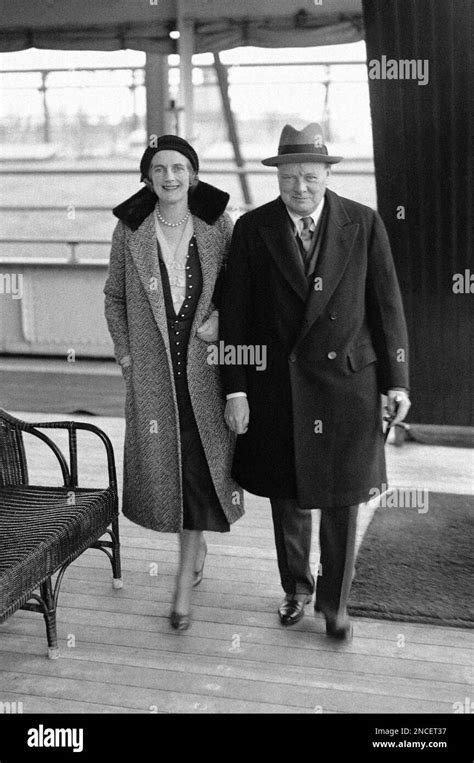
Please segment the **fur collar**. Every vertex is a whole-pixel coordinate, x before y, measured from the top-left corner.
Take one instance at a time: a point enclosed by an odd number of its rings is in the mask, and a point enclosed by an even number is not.
[[[199,181],[189,194],[189,204],[191,213],[211,225],[223,214],[229,199],[229,194],[209,184]],[[136,230],[154,209],[157,201],[157,195],[146,186],[113,209],[113,214],[127,225],[132,231]]]

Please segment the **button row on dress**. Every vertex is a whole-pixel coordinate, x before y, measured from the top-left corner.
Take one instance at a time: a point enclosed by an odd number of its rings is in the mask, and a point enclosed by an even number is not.
[[[182,373],[179,369],[177,372],[177,376],[181,376],[183,374]],[[185,298],[189,301],[191,299],[191,295],[189,295]],[[188,278],[192,278],[192,274],[190,272],[187,276]],[[190,270],[190,266],[186,264],[186,270]],[[175,340],[175,345],[179,345],[180,343],[179,341]],[[181,361],[179,360],[178,359],[177,364],[179,366],[181,365]],[[184,318],[186,317],[183,313],[182,315],[181,313],[180,318]],[[188,308],[188,304],[184,304],[184,309]],[[190,247],[194,246],[193,242],[191,242]],[[177,355],[178,355],[182,354],[178,350]],[[176,335],[180,334],[177,330]],[[190,284],[190,288],[192,288],[192,285]]]

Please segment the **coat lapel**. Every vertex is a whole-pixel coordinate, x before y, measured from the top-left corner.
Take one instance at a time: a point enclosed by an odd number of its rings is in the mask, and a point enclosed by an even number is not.
[[[322,243],[307,301],[304,318],[296,344],[301,341],[325,308],[339,283],[343,275],[352,253],[359,225],[352,222],[338,196],[334,192],[327,190],[326,195],[326,202],[329,206],[326,231]]]
[[[305,301],[307,297],[307,282],[302,265],[301,258],[297,243],[291,229],[290,221],[285,208],[281,200],[277,199],[269,213],[266,221],[259,226],[260,233],[281,273],[301,299]]]
[[[169,340],[166,314],[160,269],[158,259],[158,252],[154,218],[151,213],[130,237],[130,251],[141,282],[150,304],[151,309],[157,325],[163,337],[166,347],[169,347]]]
[[[215,284],[222,260],[223,253],[222,248],[222,238],[216,229],[198,217],[193,215],[194,233],[196,240],[201,269],[203,286],[194,317],[191,332],[191,336],[195,335],[197,329],[204,321],[207,317],[207,313],[212,299]]]
[[[153,315],[167,347],[169,343],[167,322],[163,290],[157,250],[157,242],[153,214],[150,214],[139,227],[130,237],[130,249],[139,277],[149,301]],[[203,286],[194,317],[191,335],[194,335],[196,330],[203,322],[211,302],[215,283],[222,258],[222,241],[215,229],[196,216],[193,216],[194,234],[196,239],[202,274]]]

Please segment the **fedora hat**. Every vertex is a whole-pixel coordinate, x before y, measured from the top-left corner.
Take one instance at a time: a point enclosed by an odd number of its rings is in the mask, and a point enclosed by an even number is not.
[[[282,131],[278,148],[278,155],[262,160],[262,164],[268,166],[274,166],[287,163],[320,162],[333,164],[342,160],[343,156],[332,156],[328,154],[327,147],[324,145],[322,129],[320,125],[316,123],[311,123],[301,130],[297,130],[290,125],[285,125]]]

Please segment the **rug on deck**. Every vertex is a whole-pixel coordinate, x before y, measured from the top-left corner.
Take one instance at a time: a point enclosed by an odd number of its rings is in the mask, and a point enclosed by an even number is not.
[[[472,496],[433,492],[425,495],[420,490],[393,490],[393,499],[389,493],[376,510],[362,542],[356,564],[356,572],[349,602],[349,610],[352,615],[376,618],[474,628],[473,581],[474,500]]]
[[[474,448],[474,427],[464,426],[425,425],[419,424],[410,424],[405,431],[405,440],[416,442],[423,444],[455,447]]]

